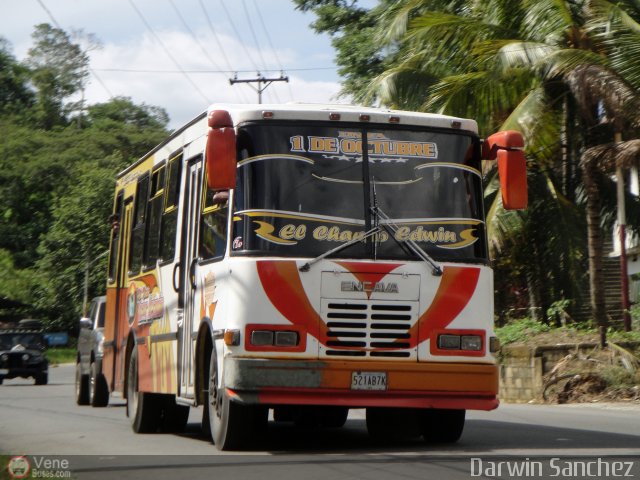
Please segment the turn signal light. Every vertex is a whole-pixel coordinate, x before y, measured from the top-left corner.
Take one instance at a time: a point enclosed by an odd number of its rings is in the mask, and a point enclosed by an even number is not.
[[[240,345],[240,331],[238,330],[225,330],[224,335],[224,341],[225,345],[230,346],[236,346]]]

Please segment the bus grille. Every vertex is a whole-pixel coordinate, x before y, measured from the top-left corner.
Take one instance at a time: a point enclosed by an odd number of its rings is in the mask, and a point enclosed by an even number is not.
[[[411,328],[415,323],[417,318],[418,302],[398,302],[379,300],[356,301],[334,300],[322,299],[322,317],[328,328],[326,346],[322,346],[322,357],[348,357],[353,358],[362,357],[407,359],[416,358],[416,348],[412,346],[412,335],[417,335],[417,331],[412,332]]]

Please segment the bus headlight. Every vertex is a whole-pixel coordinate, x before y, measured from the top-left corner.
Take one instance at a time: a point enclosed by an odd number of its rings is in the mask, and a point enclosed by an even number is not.
[[[274,344],[274,332],[267,330],[253,330],[251,334],[250,340],[252,345],[257,346],[269,346]]]
[[[249,324],[247,328],[245,339],[245,348],[251,351],[302,351],[306,348],[306,344],[303,331],[294,326],[257,324]]]
[[[294,331],[275,331],[274,346],[289,347],[293,347],[298,345],[299,341],[298,337],[298,333]]]
[[[485,348],[484,343],[485,336],[481,332],[473,330],[466,331],[464,330],[455,330],[450,332],[437,334],[437,350],[451,352],[449,353],[441,353],[453,355],[457,350],[463,355],[466,353],[472,355],[481,355]],[[436,350],[434,354],[438,354]]]
[[[475,335],[466,335],[461,337],[461,349],[471,351],[480,351],[482,348],[482,337]]]

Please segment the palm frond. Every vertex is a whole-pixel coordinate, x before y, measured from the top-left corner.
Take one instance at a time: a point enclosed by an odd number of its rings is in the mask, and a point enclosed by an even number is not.
[[[591,51],[573,48],[564,48],[552,52],[544,59],[540,63],[539,67],[544,78],[548,80],[553,80],[557,78],[566,76],[578,67],[585,65],[594,65],[607,66],[609,62],[605,56]]]
[[[443,113],[474,118],[484,127],[485,133],[501,124],[508,114],[535,85],[536,81],[527,71],[520,69],[513,69],[505,72],[483,71],[445,77],[430,89],[428,101],[425,105],[424,110],[433,110]]]
[[[406,34],[412,14],[417,11],[426,9],[426,2],[423,0],[407,0],[402,2],[396,2],[383,10],[378,18],[378,27],[377,40],[383,44],[390,44],[401,40]]]
[[[533,68],[545,60],[550,55],[557,50],[557,47],[551,46],[543,43],[535,42],[515,42],[513,41],[501,47],[497,56],[501,63],[503,68],[509,68],[524,67]]]
[[[617,3],[615,4],[607,0],[590,0],[589,7],[593,15],[588,25],[590,28],[599,27],[606,23],[610,25],[618,25],[640,35],[640,24],[635,20]],[[640,5],[636,8],[640,14]]]
[[[552,44],[559,42],[564,37],[564,32],[574,24],[574,20],[566,1],[562,0],[525,0],[525,9],[526,13],[523,28],[524,37],[529,40],[535,40]]]

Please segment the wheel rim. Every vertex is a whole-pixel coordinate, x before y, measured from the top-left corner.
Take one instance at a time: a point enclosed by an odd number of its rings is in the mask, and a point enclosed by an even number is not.
[[[137,365],[135,362],[135,358],[131,358],[131,364],[130,371],[127,388],[127,404],[129,412],[128,411],[129,415],[135,415],[137,408],[138,400],[137,393],[138,395],[137,382]]]
[[[95,395],[95,386],[96,382],[95,371],[95,367],[93,363],[91,366],[91,371],[89,383],[89,398],[91,402],[92,403],[93,403]]]
[[[219,391],[217,387],[217,369],[214,363],[216,360],[212,360],[210,368],[210,372],[209,387],[208,392],[210,413],[214,413],[215,418],[219,419],[221,418],[222,408],[222,399]],[[211,418],[214,418],[212,415]]]
[[[80,394],[80,365],[78,362],[76,365],[75,385],[75,390],[76,398],[79,398]]]

